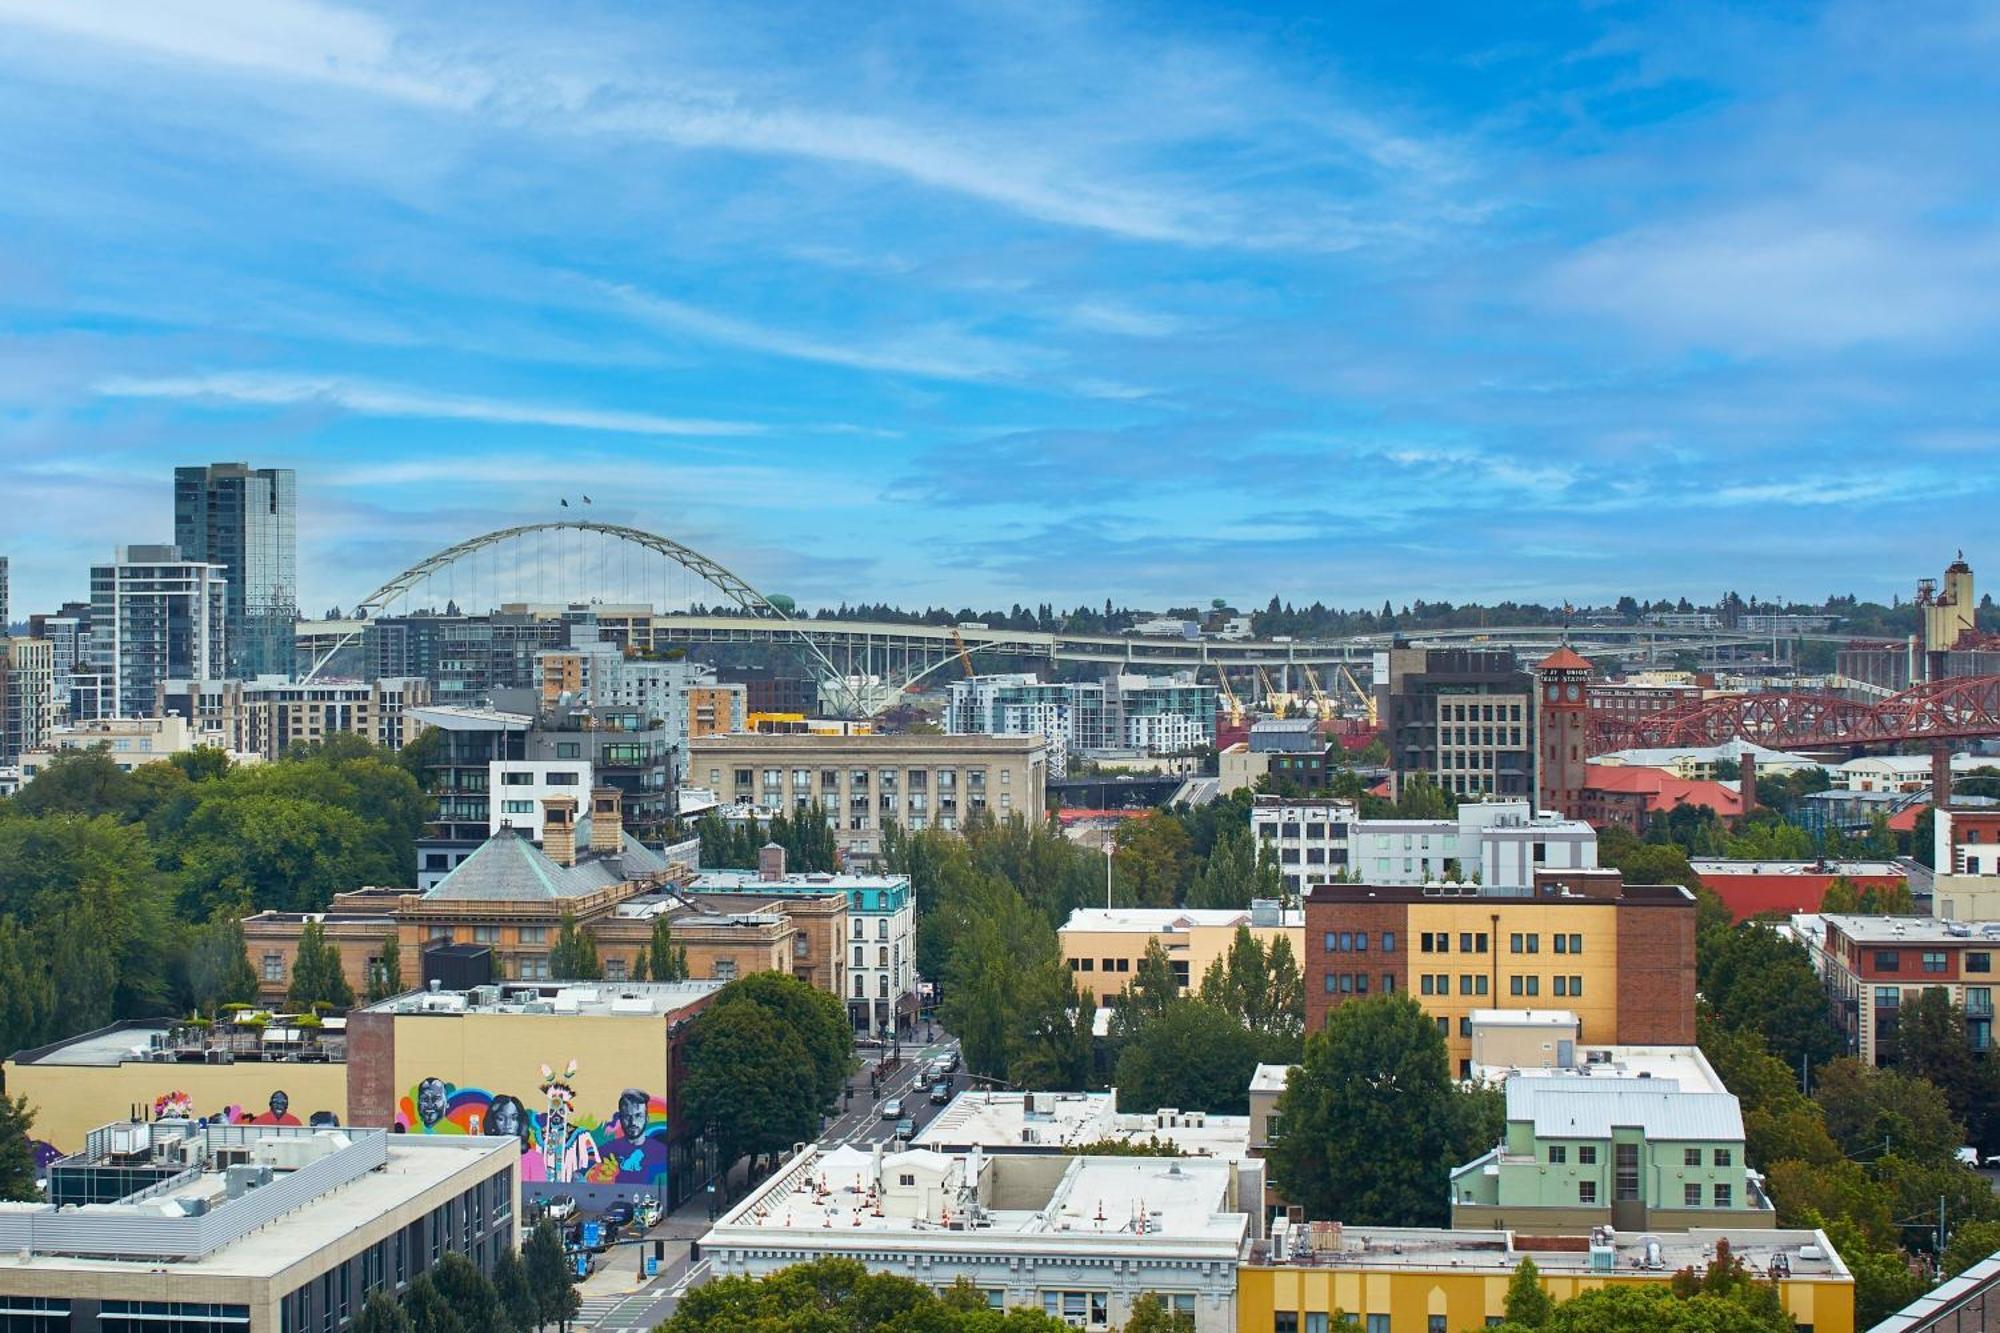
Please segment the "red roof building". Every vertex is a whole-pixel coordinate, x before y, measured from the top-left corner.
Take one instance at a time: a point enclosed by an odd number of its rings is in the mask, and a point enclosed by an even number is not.
[[[1773,913],[1787,915],[1819,912],[1826,889],[1836,877],[1843,877],[1858,890],[1899,888],[1907,884],[1907,873],[1895,863],[1879,861],[1841,862],[1699,859],[1691,863],[1704,886],[1718,893],[1736,921]]]
[[[1581,817],[1596,827],[1618,824],[1640,833],[1652,813],[1669,812],[1681,806],[1710,808],[1721,819],[1736,819],[1743,814],[1741,795],[1736,788],[1717,781],[1684,779],[1657,768],[1592,763],[1587,765]]]

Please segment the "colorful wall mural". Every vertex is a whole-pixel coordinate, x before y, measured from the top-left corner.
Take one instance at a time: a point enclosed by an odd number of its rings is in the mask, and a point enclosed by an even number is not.
[[[659,1186],[665,1181],[668,1162],[668,1107],[663,1099],[636,1088],[625,1088],[601,1117],[576,1104],[574,1060],[561,1071],[542,1066],[542,1078],[531,1097],[473,1087],[459,1087],[435,1076],[422,1078],[397,1104],[395,1129],[406,1133],[512,1135],[522,1143],[522,1181]]]
[[[291,1111],[289,1095],[282,1088],[269,1093],[263,1110],[251,1112],[239,1105],[227,1105],[211,1111],[201,1111],[190,1094],[179,1090],[164,1092],[153,1098],[152,1119],[188,1119],[235,1125],[301,1126],[308,1123],[314,1126],[339,1126],[337,1113],[324,1110],[313,1111],[308,1122]]]

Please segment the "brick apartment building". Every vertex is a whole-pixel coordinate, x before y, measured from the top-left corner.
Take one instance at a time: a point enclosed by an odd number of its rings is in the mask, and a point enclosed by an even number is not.
[[[1389,886],[1334,883],[1319,886],[1306,898],[1306,1030],[1322,1028],[1331,1009],[1349,1000],[1394,992],[1409,993],[1435,1018],[1446,1038],[1453,1067],[1463,1077],[1470,1073],[1472,1012],[1482,1009],[1564,1009],[1577,1014],[1580,1041],[1595,1044],[1691,1044],[1694,1040],[1695,898],[1677,885],[1627,885],[1615,870],[1540,872],[1530,893],[1501,897],[1474,885]]]

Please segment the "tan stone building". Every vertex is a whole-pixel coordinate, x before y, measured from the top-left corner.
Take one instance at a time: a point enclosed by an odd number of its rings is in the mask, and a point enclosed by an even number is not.
[[[797,812],[817,803],[827,811],[844,855],[864,862],[880,856],[884,827],[893,820],[906,830],[955,830],[979,813],[1001,821],[1016,815],[1033,824],[1044,818],[1047,744],[1042,736],[854,735],[777,734],[696,737],[690,740],[688,782],[714,791],[721,800]]]
[[[619,792],[601,787],[591,793],[589,818],[579,826],[573,797],[544,800],[544,842],[540,847],[505,825],[431,889],[367,888],[335,896],[326,913],[262,912],[243,920],[246,947],[266,1001],[284,997],[305,924],[316,919],[341,954],[347,979],[357,997],[366,993],[389,938],[396,938],[403,985],[420,980],[423,951],[445,943],[491,948],[496,981],[551,981],[549,957],[566,916],[593,939],[608,982],[631,978],[661,916],[668,918],[676,944],[686,949],[691,977],[727,980],[765,970],[779,970],[842,995],[846,897],[835,887],[816,895],[758,894],[754,885],[730,894],[692,892],[696,845],[690,842],[656,853],[622,832]]]

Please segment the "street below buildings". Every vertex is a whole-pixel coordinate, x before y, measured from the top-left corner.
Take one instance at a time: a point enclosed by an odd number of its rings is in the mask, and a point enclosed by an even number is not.
[[[701,1191],[633,1242],[616,1246],[599,1257],[598,1269],[577,1286],[582,1305],[574,1327],[597,1333],[645,1333],[672,1316],[685,1293],[702,1285],[714,1276],[705,1259],[691,1261],[693,1248],[710,1227],[711,1194]],[[891,1142],[900,1117],[909,1119],[917,1133],[944,1108],[930,1101],[926,1071],[955,1052],[957,1043],[940,1029],[918,1028],[935,1034],[931,1039],[903,1044],[898,1062],[885,1067],[888,1050],[860,1050],[861,1067],[849,1081],[846,1094],[826,1123],[818,1142],[822,1148]],[[729,1173],[724,1211],[763,1179],[749,1176],[746,1163],[738,1162]],[[648,1278],[641,1271],[645,1257],[652,1255],[655,1241],[665,1250],[656,1275]],[[951,1080],[954,1095],[969,1086],[963,1071]],[[899,1100],[901,1116],[884,1116],[884,1106]]]

